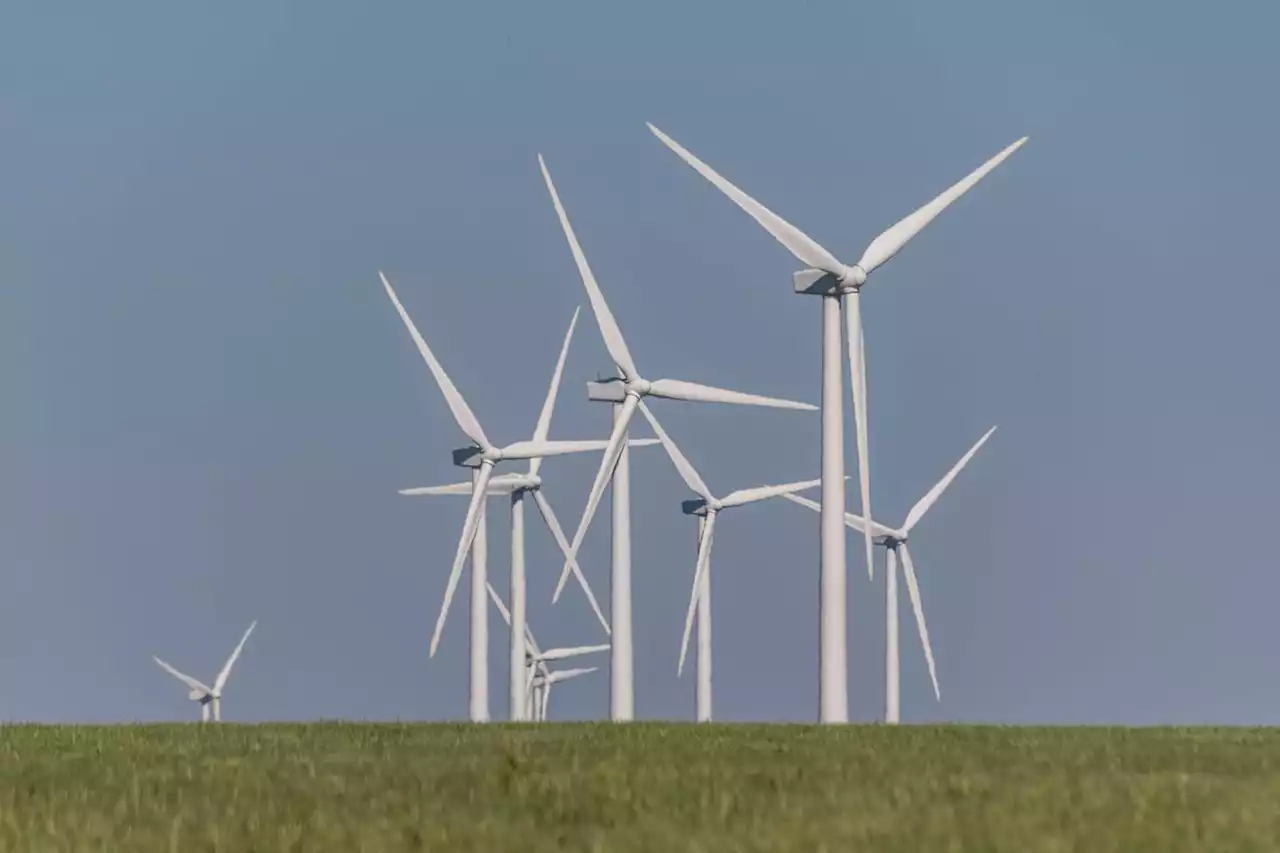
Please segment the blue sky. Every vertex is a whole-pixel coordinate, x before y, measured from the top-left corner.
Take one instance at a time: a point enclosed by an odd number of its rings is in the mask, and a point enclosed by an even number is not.
[[[873,236],[1022,134],[1032,141],[876,275],[865,295],[875,509],[893,523],[990,424],[1002,427],[912,538],[944,696],[934,703],[909,613],[903,620],[903,719],[1023,722],[1275,722],[1278,571],[1266,545],[1276,463],[1274,199],[1280,186],[1274,10],[1263,5],[980,1],[975,3],[599,4],[226,3],[204,9],[163,4],[13,3],[0,13],[0,369],[7,404],[0,434],[0,718],[87,722],[187,718],[193,711],[150,654],[210,678],[251,618],[261,619],[228,691],[227,718],[460,718],[466,714],[466,610],[455,610],[436,659],[425,654],[465,504],[397,497],[396,488],[457,480],[447,453],[461,438],[375,277],[381,267],[496,441],[529,434],[570,313],[586,299],[535,164],[543,152],[596,273],[644,372],[817,401],[818,302],[791,293],[789,255],[645,131],[648,119],[837,253],[854,258]],[[781,501],[727,518],[716,544],[716,714],[725,719],[812,720],[817,714],[817,517]],[[677,476],[656,448],[633,467],[638,714],[643,717],[691,717],[693,679],[674,674],[695,535]],[[817,476],[817,415],[658,403],[654,411],[716,490]],[[869,720],[882,712],[883,593],[850,547],[850,713]],[[538,527],[530,534],[531,622],[545,644],[596,642],[595,624],[580,595],[549,607],[559,561]],[[585,400],[582,382],[611,367],[593,322],[584,310],[552,436],[603,437],[609,413]],[[548,461],[548,494],[570,528],[586,499],[594,458]],[[599,717],[608,707],[604,672],[558,688],[557,714]],[[583,554],[584,569],[607,598],[608,525],[603,511]],[[493,710],[505,709],[505,635],[493,631]],[[506,519],[490,522],[493,578],[505,585]]]

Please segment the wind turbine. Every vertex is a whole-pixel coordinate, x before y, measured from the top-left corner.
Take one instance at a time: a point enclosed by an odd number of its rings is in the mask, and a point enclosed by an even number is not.
[[[521,719],[545,719],[546,698],[551,684],[568,676],[563,676],[559,679],[551,679],[553,672],[546,663],[608,650],[609,644],[548,649],[544,652],[540,650],[531,630],[526,622],[525,628],[526,646],[525,667],[527,671],[525,697],[525,707],[521,709]],[[489,596],[509,626],[513,617],[492,585],[487,583]]]
[[[490,442],[478,420],[433,353],[407,313],[386,276],[379,272],[385,289],[442,392],[458,426],[472,442],[471,446],[453,451],[455,465],[475,469],[471,498],[449,577],[443,602],[430,644],[430,656],[435,655],[450,605],[462,572],[464,560],[481,523],[488,487],[496,465],[505,460],[517,460],[603,450],[608,443],[604,441],[549,441],[543,437],[499,447]],[[487,612],[484,602],[487,571],[483,561],[474,559],[472,569],[471,601],[470,720],[483,723],[489,719],[487,672],[488,654]],[[519,539],[523,537],[521,517]]]
[[[848,266],[811,238],[722,177],[718,173],[652,124],[647,124],[653,134],[684,161],[724,193],[809,268],[793,274],[795,292],[823,296],[822,386],[822,507],[820,550],[821,573],[820,654],[820,721],[825,722],[848,722],[847,700],[845,554],[841,518],[844,512],[844,487],[841,340],[841,310],[843,306],[847,338],[859,472],[861,507],[865,517],[871,517],[867,437],[866,370],[859,294],[869,275],[899,252],[923,228],[1028,140],[1021,138],[935,198],[882,233],[869,244],[856,264]],[[872,540],[870,532],[864,538],[869,577],[873,573]]]
[[[525,542],[524,498],[531,495],[544,522],[564,555],[606,634],[610,633],[610,628],[589,585],[569,549],[569,545],[562,528],[548,500],[542,491],[543,481],[539,473],[543,458],[530,458],[527,472],[499,475],[490,478],[487,488],[488,495],[505,494],[510,495],[511,515],[511,569],[510,574],[513,628],[510,633],[510,719],[522,720],[525,710],[525,640],[523,628],[526,622]],[[565,363],[579,313],[576,308],[556,361],[551,380],[531,441],[535,443],[546,442],[557,399]],[[425,495],[473,494],[473,483],[465,482],[445,486],[402,489],[400,495]],[[630,441],[631,446],[646,446],[658,443],[656,439]]]
[[[940,693],[933,654],[923,611],[917,579],[907,543],[910,533],[965,466],[996,430],[993,425],[931,490],[913,506],[901,527],[893,529],[872,520],[868,525],[861,516],[846,512],[845,522],[848,527],[873,537],[886,549],[886,701],[885,722],[895,725],[900,719],[900,702],[899,645],[896,558],[900,556],[908,590],[936,699],[940,702]],[[818,503],[799,496],[786,495],[789,500],[819,512],[823,509]]]
[[[255,619],[248,628],[217,675],[212,688],[194,678],[181,672],[157,656],[152,656],[159,666],[190,688],[189,699],[198,702],[201,707],[201,722],[209,722],[211,709],[213,722],[221,722],[220,703],[222,693],[233,667],[240,655],[247,640],[257,624]]]
[[[599,667],[589,667],[564,670],[553,670],[548,673],[535,676],[532,684],[540,706],[536,712],[538,720],[545,722],[548,714],[551,689],[554,684],[597,671]]]
[[[720,511],[816,487],[822,482],[815,480],[737,490],[719,498],[715,497],[698,473],[645,405],[640,403],[639,408],[652,427],[684,482],[697,495],[698,499],[683,501],[683,513],[699,517],[699,544],[695,572],[683,635],[678,671],[682,675],[696,606],[699,630],[696,702],[697,720],[701,723],[712,719],[712,685],[710,560],[718,516]]]
[[[570,223],[541,154],[538,163],[588,295],[601,335],[620,375],[588,386],[590,399],[614,403],[614,425],[569,552],[576,557],[607,483],[613,478],[613,554],[611,584],[612,653],[611,658],[611,719],[624,722],[634,718],[634,698],[631,612],[629,492],[629,465],[624,443],[628,427],[641,399],[651,397],[694,402],[712,402],[814,411],[815,405],[743,393],[676,379],[647,379],[639,372],[614,317],[596,281]],[[552,600],[557,602],[571,569],[566,561]]]

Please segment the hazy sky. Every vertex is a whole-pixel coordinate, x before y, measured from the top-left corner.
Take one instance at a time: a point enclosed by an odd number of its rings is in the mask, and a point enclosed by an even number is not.
[[[325,3],[9,3],[0,14],[0,348],[0,719],[124,721],[195,717],[181,687],[150,662],[152,652],[210,679],[251,618],[262,620],[227,690],[227,719],[465,717],[467,609],[455,609],[435,660],[426,651],[466,503],[396,495],[397,488],[460,480],[447,452],[463,440],[375,276],[383,268],[494,440],[528,437],[571,311],[584,305],[552,437],[604,437],[609,410],[585,400],[583,381],[612,369],[535,164],[542,151],[642,371],[817,402],[820,304],[791,292],[791,256],[645,131],[648,119],[843,257],[1024,133],[1032,141],[877,274],[865,294],[875,514],[893,524],[990,424],[1001,428],[912,538],[943,689],[935,704],[908,609],[902,614],[904,720],[1277,723],[1280,574],[1266,532],[1277,506],[1276,223],[1280,11],[1263,4],[1050,2],[697,4]],[[817,515],[779,500],[726,516],[715,550],[716,712],[723,719],[815,720],[817,711]],[[684,486],[656,447],[633,456],[637,715],[691,718],[694,679],[674,672],[693,561],[695,525],[678,510]],[[715,490],[818,476],[817,415],[657,402],[653,409]],[[849,563],[850,714],[866,721],[883,712],[883,571],[872,585],[852,539]],[[544,645],[598,642],[598,628],[577,591],[549,606],[559,562],[549,535],[530,522],[531,624]],[[547,494],[572,530],[598,460],[588,457],[546,463]],[[605,715],[607,671],[558,687],[559,716]],[[603,600],[608,598],[608,503],[590,534],[582,563]],[[506,633],[491,610],[494,717],[505,717]],[[496,502],[489,523],[492,578],[505,595],[508,521]]]

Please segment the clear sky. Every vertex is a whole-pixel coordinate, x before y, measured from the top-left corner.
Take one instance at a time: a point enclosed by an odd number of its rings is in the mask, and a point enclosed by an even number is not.
[[[934,703],[909,611],[903,613],[903,718],[908,721],[1277,723],[1280,573],[1266,535],[1277,506],[1276,281],[1278,10],[1266,4],[978,0],[968,3],[324,3],[8,3],[0,14],[0,636],[0,719],[127,721],[194,717],[183,690],[149,660],[152,653],[210,679],[251,618],[261,619],[227,691],[227,719],[457,719],[466,715],[466,609],[455,609],[435,660],[426,651],[465,506],[459,499],[399,498],[397,488],[459,480],[447,454],[462,438],[376,279],[382,267],[495,441],[528,437],[571,311],[584,306],[552,437],[604,437],[609,411],[586,401],[582,382],[611,367],[535,163],[542,151],[642,371],[817,402],[820,306],[790,291],[791,256],[645,131],[648,119],[843,257],[1022,134],[1032,141],[879,272],[865,293],[875,514],[893,524],[990,424],[1001,427],[912,539],[944,698]],[[723,719],[813,720],[817,709],[817,516],[781,500],[738,511],[721,525],[715,561],[716,714]],[[685,488],[657,448],[636,452],[633,476],[638,716],[691,718],[694,681],[674,672],[693,561],[694,524],[678,510]],[[656,402],[655,412],[715,490],[818,476],[817,415]],[[883,708],[883,571],[872,585],[851,539],[849,573],[851,715],[872,720]],[[579,593],[549,605],[560,560],[536,522],[530,530],[531,623],[544,645],[597,642],[598,630]],[[582,509],[596,457],[548,462],[547,493],[570,529]],[[560,716],[605,715],[607,672],[558,687]],[[582,563],[603,599],[609,593],[607,504],[590,534]],[[505,713],[505,633],[492,613],[492,710]],[[507,523],[496,503],[490,526],[492,577],[505,591]]]

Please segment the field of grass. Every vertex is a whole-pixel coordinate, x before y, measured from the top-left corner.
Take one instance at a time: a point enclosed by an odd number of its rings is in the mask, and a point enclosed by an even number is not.
[[[352,724],[86,727],[0,726],[0,850],[27,851],[526,851],[1019,851],[1223,851],[1280,849],[1280,730],[925,727],[702,726],[645,723],[506,726]]]

